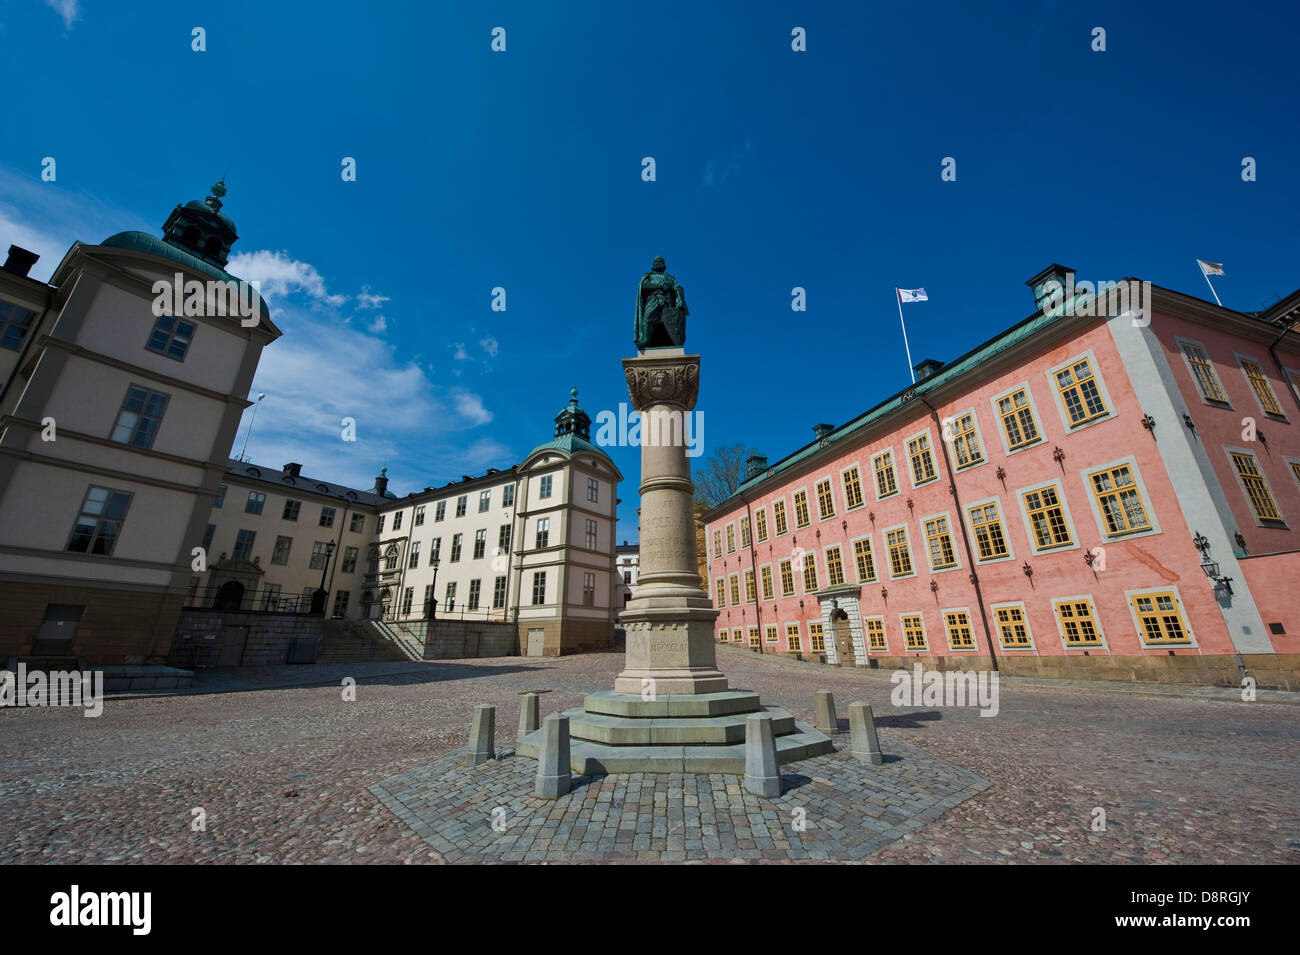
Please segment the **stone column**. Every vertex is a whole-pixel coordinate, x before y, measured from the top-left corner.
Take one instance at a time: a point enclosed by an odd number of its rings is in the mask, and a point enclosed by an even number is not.
[[[684,429],[698,395],[699,357],[686,355],[683,348],[652,348],[623,361],[632,405],[641,415],[641,478],[640,567],[637,592],[621,614],[626,630],[626,666],[615,681],[615,692],[640,694],[649,687],[657,697],[727,691],[727,678],[716,668],[714,625],[718,615],[701,583],[697,570],[692,483]]]

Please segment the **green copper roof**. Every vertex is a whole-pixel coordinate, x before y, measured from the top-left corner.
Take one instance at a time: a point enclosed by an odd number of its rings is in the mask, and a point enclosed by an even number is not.
[[[186,208],[212,215],[224,225],[233,233],[238,233],[233,220],[222,212],[212,209],[206,202],[199,200],[193,200],[185,204]]]
[[[608,455],[601,449],[587,440],[572,433],[568,433],[538,446],[530,453],[529,457],[539,452],[552,450],[561,451],[570,456],[578,452],[586,451],[597,454],[609,460]]]
[[[137,231],[127,231],[118,233],[104,240],[101,245],[128,249],[154,255],[174,261],[190,269],[207,274],[221,281],[243,281],[237,277],[148,233]],[[269,318],[269,310],[264,299],[260,299],[263,315]]]

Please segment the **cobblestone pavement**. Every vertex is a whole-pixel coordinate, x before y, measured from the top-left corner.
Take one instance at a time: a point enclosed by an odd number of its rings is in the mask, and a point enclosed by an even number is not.
[[[579,705],[586,692],[609,687],[624,658],[616,652],[543,660],[523,658],[357,666],[356,701],[344,702],[339,685],[283,688],[284,673],[199,679],[211,689],[237,689],[243,681],[277,686],[257,691],[110,700],[97,720],[70,709],[0,709],[0,862],[436,862],[473,846],[435,848],[383,804],[371,788],[425,766],[465,744],[472,704],[496,703],[499,746],[509,745],[523,692],[541,691],[543,714]],[[973,708],[892,708],[888,674],[802,665],[725,649],[718,660],[733,684],[812,722],[814,690],[833,690],[842,718],[856,698],[874,705],[884,751],[918,766],[929,758],[992,784],[919,828],[897,827],[900,837],[862,856],[866,862],[1300,862],[1300,791],[1296,761],[1300,695],[1272,694],[1269,702],[1155,695],[1076,683],[1059,685],[1004,680],[997,718],[981,718]],[[662,790],[664,807],[673,778],[645,777],[638,798],[652,806]],[[592,780],[582,795],[612,807],[620,781]],[[718,822],[723,804],[710,777],[695,777],[695,798],[708,794]],[[489,772],[529,774],[532,763],[521,759],[493,763]],[[314,678],[342,680],[348,665],[311,669]],[[804,767],[844,759],[838,755],[790,765],[785,772],[814,776]],[[776,850],[777,833],[795,849],[790,826],[778,827],[762,822]],[[806,783],[781,797],[791,801],[816,789]],[[1097,808],[1106,811],[1106,831],[1092,830]],[[194,808],[205,812],[205,830],[193,832]],[[593,842],[590,823],[578,844]]]

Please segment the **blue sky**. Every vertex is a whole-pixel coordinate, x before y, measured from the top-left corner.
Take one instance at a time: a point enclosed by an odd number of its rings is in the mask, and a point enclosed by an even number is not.
[[[1253,311],[1300,285],[1293,221],[1300,197],[1293,41],[1300,13],[1283,5],[964,3],[460,3],[408,4],[0,0],[0,37],[11,87],[0,117],[0,238],[43,253],[34,275],[47,277],[72,240],[96,242],[123,228],[156,232],[174,204],[198,197],[228,169],[226,208],[240,230],[233,269],[263,280],[283,337],[265,351],[254,390],[267,393],[247,448],[250,458],[364,486],[385,463],[398,494],[514,462],[547,438],[573,384],[591,416],[627,400],[619,360],[630,353],[635,283],[657,254],[687,288],[689,350],[701,354],[705,448],[743,442],[776,459],[809,442],[815,422],[842,423],[908,383],[893,286],[927,288],[930,302],[906,306],[913,357],[954,358],[1033,311],[1025,280],[1055,260],[1095,282],[1133,275],[1208,298],[1195,257],[1226,264],[1217,286],[1226,306]],[[611,449],[624,475],[619,537],[634,539],[638,451]],[[345,414],[358,419],[358,442],[343,444],[336,423]],[[792,287],[807,289],[807,312],[790,311]],[[341,181],[342,157],[357,158],[357,182]],[[40,182],[41,160],[57,159],[57,182]],[[207,52],[191,51],[192,27],[206,28]],[[807,29],[807,52],[791,51],[792,28]],[[940,181],[942,158],[956,158],[956,182]],[[1257,182],[1241,181],[1245,156],[1257,160]],[[656,182],[641,181],[644,156],[656,158]],[[506,52],[491,52],[491,31],[506,29]],[[1090,49],[1095,26],[1106,29],[1106,53]],[[506,311],[490,309],[496,286],[506,289]]]

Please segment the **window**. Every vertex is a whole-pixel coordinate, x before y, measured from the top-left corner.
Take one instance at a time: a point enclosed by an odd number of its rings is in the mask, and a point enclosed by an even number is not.
[[[816,488],[819,512],[819,519],[825,520],[835,515],[835,509],[830,478],[817,482]]]
[[[371,547],[368,552],[368,573],[373,574],[378,573],[379,565],[379,551],[377,547]]]
[[[540,605],[545,603],[546,573],[544,572],[534,572],[533,576],[532,599],[532,605]]]
[[[984,457],[976,429],[975,416],[971,411],[952,420],[949,424],[953,451],[958,470],[984,462]]]
[[[282,536],[277,536],[271,559],[271,563],[275,565],[287,565],[292,541],[292,537]]]
[[[854,542],[854,552],[858,583],[874,582],[876,578],[871,540],[867,537]]]
[[[333,612],[333,616],[338,617],[346,616],[350,596],[350,592],[343,590],[339,590],[336,594]]]
[[[913,484],[918,485],[934,480],[937,476],[934,465],[928,434],[924,434],[912,439],[908,442],[908,451],[911,464]]]
[[[397,531],[401,529],[403,521],[404,512],[398,511],[393,516],[393,523],[392,527],[393,531]]]
[[[1015,450],[1038,441],[1040,436],[1026,388],[1020,388],[1011,394],[998,399],[997,406],[1002,426],[1009,450]]]
[[[196,324],[171,316],[159,316],[145,345],[146,349],[183,362],[196,329]]]
[[[732,634],[732,641],[738,644],[742,642],[743,638],[743,632],[741,628],[738,627],[733,629]]]
[[[967,508],[974,534],[979,560],[990,560],[1007,556],[1008,550],[997,504],[992,502]]]
[[[229,488],[223,484],[218,487],[217,495],[214,501],[213,508],[219,508],[223,507],[225,497]]]
[[[513,484],[505,486],[502,490],[502,507],[509,507],[513,505],[515,493],[515,488]]]
[[[1093,493],[1106,525],[1107,536],[1115,536],[1133,531],[1151,529],[1151,524],[1147,517],[1143,502],[1129,466],[1125,465],[1094,473],[1089,475]]]
[[[842,483],[845,501],[847,509],[852,509],[862,504],[864,500],[862,490],[859,468],[855,465],[842,472]]]
[[[1071,428],[1107,415],[1108,411],[1100,392],[1089,359],[1082,359],[1054,373],[1055,384],[1070,420]]]
[[[793,575],[792,563],[790,559],[784,559],[779,562],[779,570],[781,581],[782,596],[792,596],[795,591]]]
[[[749,517],[742,517],[740,520],[740,538],[741,546],[747,548],[752,546],[750,522]]]
[[[1253,510],[1258,520],[1265,521],[1282,522],[1282,517],[1264,477],[1253,454],[1242,452],[1229,452],[1233,465],[1250,501]]]
[[[1289,466],[1297,483],[1300,484],[1300,461],[1289,461]]]
[[[467,604],[467,609],[474,611],[479,609],[481,589],[481,579],[472,579],[470,582],[468,599]]]
[[[721,530],[715,530],[713,535],[714,551],[714,557],[717,558],[722,556],[722,534]]]
[[[440,553],[441,537],[433,539],[430,554],[430,566],[431,566],[440,559]]]
[[[1238,356],[1241,366],[1264,411],[1268,414],[1280,417],[1286,417],[1260,365],[1254,360]]]
[[[263,590],[263,597],[261,603],[261,609],[264,611],[276,611],[280,609],[281,584],[267,584]]]
[[[489,488],[480,492],[478,506],[478,510],[480,513],[485,512],[490,508],[490,502],[491,492]]]
[[[726,527],[727,553],[732,553],[736,550],[735,533],[735,529],[734,524],[728,524]]]
[[[353,514],[350,519],[350,524],[349,531],[355,533],[364,533],[365,516],[361,514]]]
[[[477,529],[475,535],[473,554],[473,559],[480,559],[484,557],[486,545],[486,529]]]
[[[120,532],[132,495],[128,493],[90,485],[73,528],[67,546],[67,551],[94,555],[111,556]]]
[[[716,597],[715,604],[717,608],[723,608],[727,606],[726,601],[726,588],[724,578],[717,578],[715,582],[716,590]]]
[[[770,624],[765,627],[765,641],[768,643],[778,643],[779,639],[778,625]]]
[[[825,652],[825,648],[823,626],[822,622],[814,622],[809,624],[810,638],[810,648],[812,652]]]
[[[787,650],[790,652],[800,652],[802,648],[800,633],[800,629],[798,624],[787,624],[786,628],[787,642]]]
[[[974,649],[975,645],[971,628],[968,611],[949,611],[944,614],[947,634],[950,647],[955,650]]]
[[[455,607],[455,603],[457,587],[457,582],[451,581],[447,583],[444,598],[444,610],[448,612],[452,611]]]
[[[1055,487],[1049,486],[1023,493],[1022,497],[1037,548],[1042,549],[1067,545],[1073,542],[1064,514],[1064,510]]]
[[[1053,602],[1063,643],[1068,647],[1100,646],[1101,642],[1094,609],[1090,598],[1074,598]]]
[[[399,556],[398,547],[394,544],[390,544],[384,553],[384,567],[386,571],[392,571],[397,569]]]
[[[841,549],[837,544],[826,551],[826,559],[828,571],[828,587],[841,586],[845,581]]]
[[[760,638],[758,626],[750,626],[748,629],[748,646],[752,648],[759,646]]]
[[[771,565],[764,565],[760,570],[760,580],[762,592],[762,596],[764,600],[770,600],[774,599],[774,588],[772,570]]]
[[[236,543],[232,553],[232,559],[246,561],[250,559],[253,545],[256,535],[254,531],[244,529],[240,529],[237,533]]]
[[[329,528],[333,528],[336,512],[335,508],[322,506],[319,522],[319,526]]]
[[[440,501],[436,503],[435,510],[435,522],[440,522],[444,520],[446,508],[446,501]]]
[[[128,389],[111,435],[111,440],[143,449],[151,448],[168,401],[168,397],[131,384]]]
[[[773,515],[775,527],[775,531],[778,536],[787,533],[786,503],[784,499],[773,502]]]
[[[286,500],[282,514],[282,520],[297,521],[300,513],[301,502],[294,500]]]
[[[754,570],[750,569],[745,569],[744,574],[745,602],[750,603],[756,602],[756,591]]]
[[[493,609],[501,609],[505,607],[507,582],[507,576],[497,576],[494,581],[493,601],[492,605]]]
[[[926,521],[924,525],[932,570],[936,570],[955,567],[957,563],[952,543],[949,525],[947,517],[938,517]]]
[[[553,478],[551,475],[545,475],[540,480],[539,499],[547,499],[552,496]]]
[[[739,574],[731,574],[729,578],[729,586],[730,602],[732,606],[739,605],[740,601]]]
[[[426,509],[424,505],[420,505],[415,508],[413,522],[413,527],[418,527],[423,525],[425,520],[425,511]]]
[[[413,602],[414,591],[414,587],[408,587],[404,589],[400,613],[404,616],[408,616],[410,614]]]
[[[883,618],[876,617],[865,620],[869,652],[887,652],[888,649],[885,634]]]
[[[894,494],[898,491],[892,456],[892,451],[884,451],[873,459],[877,491],[877,498],[883,498]]]
[[[891,576],[896,577],[908,576],[914,573],[908,544],[906,528],[901,527],[886,532],[886,540],[890,558]]]
[[[760,508],[755,513],[755,525],[757,541],[761,543],[767,541],[768,535],[766,513],[765,509]]]
[[[1033,647],[1024,613],[1023,607],[1013,606],[996,608],[995,613],[999,631],[1001,645],[1007,649],[1020,649]]]
[[[457,498],[455,514],[456,517],[461,517],[466,514],[467,506],[467,495],[462,495]]]
[[[16,351],[20,351],[25,337],[35,316],[35,312],[5,301],[0,301],[0,348]]]
[[[325,541],[314,541],[313,546],[312,554],[309,565],[309,568],[313,570],[321,570],[325,568],[328,562],[331,549],[331,542]]]
[[[246,513],[257,515],[262,515],[266,498],[266,494],[258,492],[250,492],[247,499],[245,509]]]
[[[1182,351],[1191,369],[1201,395],[1205,400],[1223,404],[1229,403],[1220,383],[1216,372],[1202,346],[1191,342],[1181,342]]]
[[[815,554],[811,552],[805,552],[803,556],[803,581],[805,593],[815,593],[818,589],[818,581]]]
[[[796,527],[800,528],[809,526],[810,522],[810,516],[806,491],[800,490],[794,493],[794,503]]]
[[[588,572],[583,574],[583,606],[595,606],[595,574]]]
[[[356,568],[359,553],[359,549],[354,546],[345,547],[341,568],[342,573],[354,573]]]
[[[540,518],[537,523],[536,530],[536,549],[541,549],[549,546],[549,518]]]
[[[206,527],[201,546],[205,552],[210,550],[212,542],[215,532],[216,526],[212,524],[208,524]]]
[[[384,533],[386,519],[386,515],[380,514],[377,519],[377,533],[381,535]]]
[[[511,543],[511,533],[512,529],[510,524],[506,524],[499,527],[498,544],[498,555],[503,556],[509,554]]]
[[[905,646],[907,651],[923,651],[927,649],[926,635],[922,618],[919,614],[902,616],[902,624],[905,640]]]
[[[450,562],[458,562],[460,559],[462,548],[463,534],[458,534],[453,535],[450,556]]]
[[[419,566],[420,546],[420,541],[413,541],[411,545],[408,561],[408,569],[414,569]]]
[[[592,502],[598,502],[599,498],[599,481],[593,478],[589,478],[587,482],[587,501]]]

